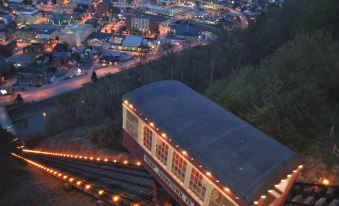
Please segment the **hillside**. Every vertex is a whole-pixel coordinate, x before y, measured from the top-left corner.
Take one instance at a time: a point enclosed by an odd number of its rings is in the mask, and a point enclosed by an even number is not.
[[[304,174],[304,179],[316,182],[321,176],[328,176],[334,181],[338,181],[338,158],[331,154],[330,131],[333,124],[333,119],[339,100],[339,44],[339,32],[337,24],[339,17],[339,2],[335,0],[289,0],[281,8],[273,8],[261,17],[245,31],[239,31],[224,33],[215,43],[208,46],[201,46],[175,54],[171,54],[155,62],[148,63],[101,80],[78,91],[57,97],[55,109],[58,111],[48,115],[46,127],[50,135],[55,135],[68,130],[73,130],[80,127],[96,127],[101,124],[105,125],[95,132],[100,133],[99,144],[114,145],[119,144],[121,123],[121,95],[149,82],[167,79],[175,79],[183,82],[196,90],[205,94],[224,107],[296,151],[304,157],[306,165],[310,165]]]

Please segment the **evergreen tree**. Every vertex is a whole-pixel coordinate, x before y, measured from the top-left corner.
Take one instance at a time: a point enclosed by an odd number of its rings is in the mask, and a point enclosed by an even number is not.
[[[96,82],[98,80],[97,75],[95,71],[93,71],[91,76],[91,80],[92,82]]]

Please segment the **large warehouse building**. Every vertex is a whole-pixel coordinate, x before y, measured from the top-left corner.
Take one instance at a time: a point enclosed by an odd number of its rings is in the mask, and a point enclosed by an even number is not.
[[[300,159],[297,154],[242,120],[178,81],[161,81],[146,85],[127,94],[123,98],[123,127],[124,131],[123,144],[138,158],[142,160],[145,167],[178,203],[183,206],[203,205],[208,206],[249,205],[283,205],[288,193],[292,186],[302,167]]]

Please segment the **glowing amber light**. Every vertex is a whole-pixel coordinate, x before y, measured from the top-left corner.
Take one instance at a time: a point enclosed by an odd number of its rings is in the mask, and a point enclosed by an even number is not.
[[[137,166],[141,166],[141,162],[137,162],[136,164]]]
[[[66,175],[62,178],[67,179],[67,176]]]
[[[113,160],[114,163],[117,163],[117,160]]]
[[[154,127],[154,123],[152,122],[151,122],[148,124],[152,127]]]
[[[77,183],[76,183],[78,186],[82,184],[82,182],[81,181],[77,181]]]
[[[227,192],[230,192],[230,189],[226,187],[223,189]]]
[[[74,180],[74,178],[70,178],[69,181],[69,182],[73,182]]]
[[[183,156],[184,155],[187,155],[187,152],[186,151],[182,151]]]
[[[210,177],[213,175],[209,172],[206,172],[206,175]]]
[[[298,168],[301,169],[303,168],[303,165],[299,165]]]
[[[87,190],[91,188],[91,185],[86,185],[85,189]]]
[[[112,197],[112,199],[114,202],[118,202],[120,198],[119,196],[115,195]]]
[[[95,159],[98,161],[102,160],[98,157],[98,158]]]
[[[93,160],[95,158],[91,157],[90,156],[90,160]]]
[[[99,195],[103,195],[104,194],[104,190],[99,190],[98,193]]]
[[[123,164],[127,165],[129,163],[127,162],[129,161],[125,160],[124,159]]]
[[[161,135],[162,137],[166,137],[168,136],[164,133],[162,133]]]
[[[124,103],[127,104],[129,103],[128,100],[125,100]]]
[[[321,182],[322,184],[328,186],[326,185],[330,185],[330,181],[329,180],[325,178],[325,180],[324,178]]]
[[[108,159],[106,158],[103,160],[106,162],[108,162]]]

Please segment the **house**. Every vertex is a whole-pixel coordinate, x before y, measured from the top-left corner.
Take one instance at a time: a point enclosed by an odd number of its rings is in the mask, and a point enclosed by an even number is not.
[[[42,43],[32,43],[32,44],[27,46],[23,48],[23,53],[28,54],[38,54],[42,53],[45,49],[45,45]]]

